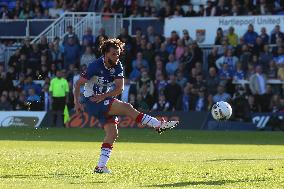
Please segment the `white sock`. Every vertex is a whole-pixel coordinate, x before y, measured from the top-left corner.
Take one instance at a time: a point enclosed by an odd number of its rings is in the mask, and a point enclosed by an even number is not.
[[[99,157],[98,167],[105,167],[110,157],[112,149],[111,148],[107,148],[103,147],[101,149],[100,159]]]
[[[161,124],[161,122],[155,118],[149,115],[145,114],[144,114],[142,119],[141,122],[144,126],[145,125],[156,128],[157,126],[158,128]]]

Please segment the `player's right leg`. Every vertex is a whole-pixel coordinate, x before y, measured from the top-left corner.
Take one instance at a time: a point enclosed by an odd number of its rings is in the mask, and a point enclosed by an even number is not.
[[[166,130],[174,128],[178,123],[178,121],[163,121],[165,120],[160,121],[156,119],[156,118],[138,111],[134,108],[133,107],[131,104],[120,101],[116,99],[110,104],[110,108],[107,114],[112,115],[127,116],[131,118],[137,122],[147,126],[152,127],[156,129],[158,133],[161,133],[165,131]]]
[[[108,123],[104,125],[104,130],[106,134],[101,147],[101,151],[98,163],[94,170],[94,173],[111,173],[111,172],[107,167],[107,163],[110,158],[113,147],[113,143],[114,143],[118,136],[118,132],[117,125],[116,123]]]

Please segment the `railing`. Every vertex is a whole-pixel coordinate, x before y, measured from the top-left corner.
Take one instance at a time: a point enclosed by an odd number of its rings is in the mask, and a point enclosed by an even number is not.
[[[9,39],[23,39],[27,37],[34,38],[54,21],[56,20],[54,19],[29,19],[25,20],[17,19],[0,19],[0,29],[1,27],[0,34],[0,38]],[[41,23],[40,25],[37,23]]]
[[[74,31],[78,36],[81,41],[83,36],[87,28],[91,28],[95,37],[99,33],[99,29],[103,26],[106,30],[107,35],[112,37],[117,36],[120,30],[117,29],[117,27],[121,28],[122,24],[121,20],[122,16],[121,14],[105,14],[101,13],[81,12],[66,12],[54,22],[39,35],[34,39],[33,39],[31,43],[38,43],[40,39],[43,35],[47,38],[48,42],[53,41],[55,37],[63,38],[67,31],[67,27],[71,25],[74,29]],[[108,19],[105,18],[108,17]]]

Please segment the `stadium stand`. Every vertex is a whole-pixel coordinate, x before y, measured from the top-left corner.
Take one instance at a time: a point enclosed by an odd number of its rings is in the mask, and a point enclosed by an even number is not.
[[[185,31],[181,34],[172,31],[171,37],[167,38],[160,33],[156,33],[155,27],[148,27],[145,33],[138,28],[135,32],[135,36],[131,36],[125,27],[117,37],[126,43],[126,50],[121,58],[126,71],[126,92],[122,96],[140,110],[200,111],[209,110],[216,99],[230,101],[237,112],[271,112],[284,111],[284,85],[280,83],[284,78],[284,56],[283,43],[284,37],[283,28],[275,24],[275,32],[270,35],[263,31],[253,31],[253,26],[249,26],[248,31],[241,36],[237,36],[233,30],[229,33],[225,33],[221,28],[216,31],[215,43],[209,54]],[[40,96],[41,110],[50,107],[45,104],[46,92],[51,79],[55,76],[56,70],[62,70],[72,89],[74,80],[81,71],[85,70],[88,63],[101,55],[98,50],[99,40],[109,37],[103,32],[98,37],[88,30],[83,39],[76,40],[76,33],[71,34],[62,39],[57,39],[49,43],[44,38],[37,44],[31,44],[29,38],[25,39],[21,47],[9,59],[8,67],[4,69],[4,48],[10,44],[10,40],[0,40],[0,91],[1,97],[0,110],[24,110],[29,108],[29,100],[34,93]],[[158,1],[139,0],[135,1],[125,0],[101,1],[90,1],[86,0],[76,1],[51,0],[41,1],[10,1],[0,0],[1,10],[0,19],[55,18],[65,11],[83,11],[94,10],[106,13],[121,13],[125,17],[157,17],[162,18],[169,17],[257,15],[284,14],[283,1],[267,1],[263,0],[255,1],[248,0],[238,1],[232,0],[200,1],[192,0]],[[234,119],[247,120],[246,116],[240,113],[235,115]],[[72,96],[70,96],[68,105],[69,109],[73,108]]]

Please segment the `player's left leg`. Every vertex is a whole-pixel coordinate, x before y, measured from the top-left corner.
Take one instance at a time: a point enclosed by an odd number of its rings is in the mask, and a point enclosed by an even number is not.
[[[163,121],[165,120],[160,121],[156,119],[156,118],[144,113],[140,112],[134,108],[133,107],[131,104],[123,102],[119,100],[115,99],[113,99],[109,106],[111,106],[109,108],[108,115],[112,115],[127,116],[131,118],[137,122],[147,126],[152,127],[156,129],[158,133],[161,133],[176,126],[178,123],[178,121]]]
[[[111,154],[113,146],[113,144],[117,138],[118,137],[118,133],[117,124],[115,123],[108,123],[104,125],[104,129],[106,134],[101,147],[101,151],[98,163],[94,171],[96,173],[111,173],[109,169],[106,166]]]

